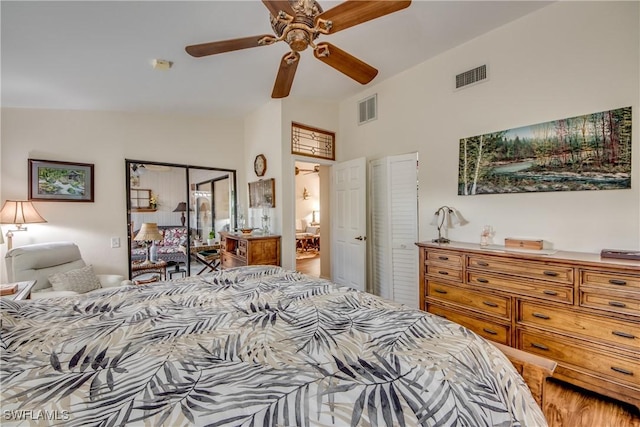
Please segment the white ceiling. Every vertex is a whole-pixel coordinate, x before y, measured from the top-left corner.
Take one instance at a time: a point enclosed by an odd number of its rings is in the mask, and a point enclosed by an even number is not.
[[[1,99],[3,107],[159,112],[241,117],[269,100],[280,59],[288,51],[285,43],[226,53],[197,59],[186,54],[184,47],[192,44],[272,33],[267,8],[259,1],[3,1],[1,5]],[[328,41],[377,68],[380,72],[370,85],[374,84],[456,46],[549,4],[542,1],[414,1],[409,8],[318,39]],[[361,85],[314,58],[309,49],[303,53],[290,96],[322,100],[337,101],[362,91]],[[174,61],[174,67],[168,71],[156,71],[151,66],[154,57]],[[319,0],[326,11],[341,2]]]

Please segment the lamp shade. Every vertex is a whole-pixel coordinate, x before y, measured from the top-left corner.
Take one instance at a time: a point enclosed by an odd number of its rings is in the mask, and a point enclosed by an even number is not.
[[[186,212],[187,209],[186,202],[179,202],[177,206],[173,211],[174,212]]]
[[[138,233],[134,238],[134,240],[139,241],[155,241],[162,240],[164,235],[159,231],[157,223],[143,223]]]
[[[36,210],[31,201],[6,200],[0,212],[0,223],[5,224],[13,224],[18,225],[34,223],[45,223],[47,222]]]

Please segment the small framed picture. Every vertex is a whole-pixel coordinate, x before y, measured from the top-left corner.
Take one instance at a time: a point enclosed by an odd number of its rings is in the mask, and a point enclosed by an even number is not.
[[[29,171],[29,200],[42,201],[85,202],[94,202],[94,164],[65,162],[34,159],[28,159]]]
[[[275,207],[275,179],[271,178],[271,179],[257,181],[248,183],[249,189],[249,208]]]

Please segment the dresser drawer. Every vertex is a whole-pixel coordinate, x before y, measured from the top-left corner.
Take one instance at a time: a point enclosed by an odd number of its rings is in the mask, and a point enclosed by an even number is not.
[[[511,316],[511,299],[507,297],[492,295],[438,282],[429,281],[427,285],[428,295],[434,298],[453,303],[459,304],[486,314],[498,316],[508,320]]]
[[[574,276],[572,267],[543,263],[545,262],[529,261],[525,263],[509,262],[490,257],[474,256],[469,256],[468,261],[468,267],[477,271],[478,270],[485,272],[494,272],[507,275],[533,279],[538,279],[546,281],[570,285],[574,284]]]
[[[461,269],[463,265],[463,256],[457,253],[446,251],[429,250],[427,253],[426,261],[430,263],[444,264],[449,266],[449,268],[454,268]]]
[[[597,375],[620,382],[635,386],[640,386],[640,360],[611,352],[606,352],[589,347],[577,340],[560,337],[552,337],[519,330],[518,339],[518,347],[523,350],[549,358],[563,364]]]
[[[520,295],[526,295],[563,303],[573,304],[574,298],[573,288],[568,286],[564,287],[556,284],[549,284],[535,281],[523,282],[519,282],[511,278],[503,276],[494,276],[471,271],[468,275],[468,279],[467,283],[474,286],[481,286],[489,288],[511,292]]]
[[[449,268],[445,266],[437,265],[427,265],[425,269],[426,274],[432,277],[436,277],[439,279],[454,281],[458,282],[462,282],[463,278],[461,269],[457,269]]]
[[[607,290],[607,289],[625,291],[635,291],[640,292],[640,277],[631,275],[627,275],[611,272],[580,270],[581,286],[594,286],[600,289]]]
[[[517,320],[518,324],[528,324],[548,330],[554,330],[577,335],[590,339],[594,339],[624,347],[630,350],[640,352],[640,323],[630,323],[604,317],[591,316],[560,308],[548,307],[525,301],[520,301]]]
[[[511,335],[509,326],[493,322],[466,314],[463,314],[438,305],[428,304],[428,311],[441,317],[445,318],[463,326],[473,331],[484,338],[506,345],[511,345]]]
[[[244,261],[237,258],[228,253],[224,252],[221,255],[221,267],[224,268],[229,268],[243,266],[247,264]]]
[[[622,293],[607,293],[588,288],[581,288],[580,293],[580,306],[615,312],[618,313],[624,313],[636,316],[640,316],[640,295],[636,294]]]

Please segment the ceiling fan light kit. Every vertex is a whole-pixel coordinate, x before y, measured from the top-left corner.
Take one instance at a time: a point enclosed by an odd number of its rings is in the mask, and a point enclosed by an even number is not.
[[[377,69],[327,42],[314,43],[320,35],[328,35],[406,8],[411,4],[411,0],[399,1],[386,0],[382,1],[348,0],[326,11],[314,0],[262,0],[270,13],[271,26],[276,36],[270,35],[254,36],[187,46],[184,50],[193,57],[200,57],[249,48],[271,45],[280,41],[286,42],[292,50],[282,57],[272,93],[272,98],[283,98],[289,96],[300,57],[299,53],[311,47],[316,58],[363,85],[372,81],[378,73]]]

